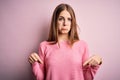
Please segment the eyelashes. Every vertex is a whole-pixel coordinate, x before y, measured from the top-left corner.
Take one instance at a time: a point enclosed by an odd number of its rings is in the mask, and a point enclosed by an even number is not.
[[[64,17],[61,17],[57,19],[60,21],[65,19],[62,18]]]
[[[64,21],[66,19],[63,17],[59,17],[58,20],[60,21]],[[72,19],[71,18],[67,18],[68,21],[72,21]]]
[[[68,21],[72,21],[72,19],[70,18],[68,18]]]

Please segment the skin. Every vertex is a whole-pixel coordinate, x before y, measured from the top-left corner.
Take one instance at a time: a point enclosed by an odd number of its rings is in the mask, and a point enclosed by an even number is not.
[[[71,19],[72,21],[71,16],[67,10],[65,10],[61,12],[58,18],[57,23],[59,34],[60,35],[68,35],[69,32],[71,28]]]
[[[63,10],[60,14],[58,18],[57,23],[59,34],[58,39],[59,43],[61,41],[68,41],[69,39],[68,38],[68,34],[71,28],[71,19],[72,21],[71,16],[67,10]],[[93,55],[93,56],[88,59],[88,60],[83,63],[83,66],[87,66],[87,65],[91,66],[95,66],[99,65],[102,61],[102,58],[101,57],[97,55]],[[38,62],[42,64],[43,62],[40,58],[37,53],[31,53],[31,55],[29,57],[29,62],[32,64],[37,61]]]
[[[68,34],[71,28],[71,16],[67,10],[65,10],[61,12],[58,18],[57,23],[59,33],[58,40],[59,42],[64,40],[68,40]]]

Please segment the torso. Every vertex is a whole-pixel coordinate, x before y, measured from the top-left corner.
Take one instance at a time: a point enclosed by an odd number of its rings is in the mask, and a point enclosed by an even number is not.
[[[46,75],[47,73],[46,78],[46,80],[83,80],[82,62],[82,58],[84,51],[85,46],[83,41],[78,41],[74,43],[72,47],[69,46],[67,41],[64,41],[59,43],[60,44],[58,47],[58,43],[54,44],[50,45],[49,42],[46,41],[42,43],[45,44],[46,47],[45,52],[45,59]]]

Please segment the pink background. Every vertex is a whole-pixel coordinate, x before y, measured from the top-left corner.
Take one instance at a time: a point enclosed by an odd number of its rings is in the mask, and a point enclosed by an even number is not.
[[[70,4],[74,9],[76,14],[77,20],[77,22],[80,27],[80,37],[88,43],[91,54],[98,54],[102,56],[104,61],[96,76],[95,75],[95,80],[120,80],[120,70],[119,72],[120,64],[119,60],[120,58],[120,31],[119,33],[120,27],[120,0],[65,0],[61,1],[57,0],[46,0],[42,1],[38,0],[0,0],[0,80],[33,80],[31,68],[31,66],[28,62],[28,55],[32,52],[36,52],[38,51],[38,47],[40,42],[47,39],[51,17],[54,9],[57,5],[63,2],[66,3]]]

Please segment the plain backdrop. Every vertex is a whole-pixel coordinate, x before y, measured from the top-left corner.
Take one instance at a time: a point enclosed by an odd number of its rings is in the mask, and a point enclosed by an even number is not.
[[[29,56],[31,52],[36,52],[38,51],[38,47],[40,42],[47,39],[51,20],[52,14],[56,6],[61,3],[65,3],[70,4],[73,8],[75,12],[77,20],[77,22],[80,28],[80,38],[88,43],[91,55],[96,54],[97,54],[103,57],[103,63],[96,75],[94,80],[120,80],[120,70],[119,72],[120,65],[119,61],[120,57],[120,31],[119,33],[120,27],[120,0],[42,0],[0,0],[0,80],[33,80],[33,75],[32,73],[31,66],[28,61],[28,56]]]

